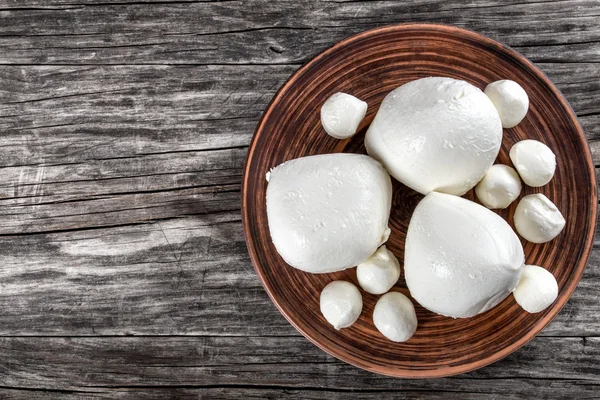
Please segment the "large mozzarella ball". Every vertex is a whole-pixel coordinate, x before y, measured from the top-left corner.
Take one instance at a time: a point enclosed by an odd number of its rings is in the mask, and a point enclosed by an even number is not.
[[[532,187],[540,187],[548,183],[552,178],[555,172],[556,166],[556,159],[555,155],[549,147],[539,141],[533,140],[524,140],[518,142],[512,146],[509,154],[512,162],[521,177],[526,184]]]
[[[388,292],[398,280],[400,276],[400,266],[396,257],[385,246],[381,246],[369,259],[358,265],[357,270],[357,278],[361,287],[367,292],[373,294],[382,294]]]
[[[355,134],[360,123],[365,116],[367,109],[367,103],[351,95],[344,93],[335,93],[327,99],[321,108],[321,122],[326,132],[333,137],[340,139],[347,139]]]
[[[554,203],[548,199],[545,195],[539,193],[526,196],[520,200],[515,211],[514,218],[515,228],[520,235],[527,240],[534,243],[544,243],[549,241],[556,237],[563,229],[566,222],[563,216]]]
[[[512,128],[521,122],[527,113],[529,106],[529,101],[528,96],[524,89],[517,83],[511,80],[500,80],[489,84],[484,91],[496,108],[502,122],[503,128]]]
[[[361,295],[358,289],[351,283],[344,281],[333,281],[326,286],[321,293],[320,298],[320,309],[322,314],[329,323],[337,330],[351,326],[359,317],[362,311],[363,304]]]
[[[369,156],[356,154],[327,154],[305,157],[285,162],[270,172],[266,195],[267,218],[271,237],[278,252],[289,265],[304,271],[315,273],[333,272],[356,266],[370,257],[389,236],[388,220],[391,206],[392,187],[390,177],[380,163]]]
[[[555,301],[558,295],[558,286],[555,277],[547,270],[538,266],[530,265],[526,265],[523,270],[522,277],[513,293],[516,301],[524,310],[530,313],[537,313],[545,309]]]
[[[460,318],[470,317],[488,310],[498,304],[512,292],[518,283],[524,263],[524,255],[522,246],[518,238],[508,223],[497,214],[474,202],[455,196],[432,192],[421,201],[416,208],[410,221],[406,237],[404,270],[407,285],[413,298],[427,309],[442,315]]]
[[[412,337],[416,331],[418,323],[414,306],[410,300],[404,295],[398,292],[391,292],[382,296],[377,302],[374,309],[373,316],[374,325],[387,338],[395,342],[402,342],[406,341]]]
[[[366,135],[365,144],[369,155],[381,161],[391,175],[404,184],[423,194],[435,191],[458,195],[464,194],[479,182],[498,155],[502,138],[502,128],[499,116],[493,104],[481,90],[464,81],[441,77],[430,77],[409,82],[394,90],[385,97],[377,114]]]
[[[521,181],[517,172],[511,167],[501,164],[496,164],[491,166],[482,180],[477,185],[475,189],[477,197],[485,207],[492,209],[503,209],[509,206],[519,195],[521,191]]]

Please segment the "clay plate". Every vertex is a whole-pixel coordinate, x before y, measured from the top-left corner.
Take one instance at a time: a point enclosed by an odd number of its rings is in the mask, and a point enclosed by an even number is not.
[[[253,265],[271,299],[288,321],[305,337],[331,355],[358,367],[381,374],[399,377],[439,377],[467,372],[491,363],[513,352],[530,340],[558,313],[574,290],[584,270],[591,248],[595,229],[597,197],[594,168],[584,134],[571,107],[545,75],[530,62],[510,48],[473,32],[450,26],[427,24],[407,24],[385,27],[364,32],[340,42],[316,57],[296,72],[276,94],[261,120],[250,145],[243,181],[243,221],[247,244]],[[336,332],[319,313],[319,295],[325,285],[338,278],[357,284],[355,268],[336,273],[316,275],[302,272],[288,266],[277,253],[270,238],[265,205],[266,172],[284,161],[309,155],[340,152],[364,153],[364,133],[385,95],[401,84],[426,76],[446,76],[465,80],[482,89],[492,81],[509,78],[523,85],[530,98],[530,109],[525,119],[516,128],[504,130],[503,144],[497,162],[511,165],[507,154],[514,143],[525,138],[543,141],[557,154],[557,173],[549,184],[541,188],[524,187],[522,195],[541,192],[553,201],[567,218],[566,227],[557,238],[547,244],[533,244],[523,240],[527,263],[543,266],[556,275],[560,294],[554,305],[539,314],[528,314],[519,307],[511,296],[490,311],[469,319],[454,319],[436,315],[415,304],[419,322],[417,333],[406,343],[394,343],[381,336],[372,323],[372,311],[379,296],[363,293],[364,308],[361,317],[352,327]],[[359,133],[349,140],[336,140],[326,134],[320,124],[319,108],[329,96],[340,91],[354,95],[368,103],[368,112]],[[390,220],[392,231],[388,247],[402,263],[407,228],[412,212],[422,196],[394,180],[393,202]],[[516,202],[499,213],[512,224]],[[393,290],[408,294],[403,275]],[[475,199],[471,191],[466,197]]]

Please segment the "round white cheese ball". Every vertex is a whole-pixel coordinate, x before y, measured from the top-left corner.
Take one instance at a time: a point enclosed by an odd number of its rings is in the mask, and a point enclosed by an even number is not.
[[[524,310],[530,313],[537,313],[545,309],[549,306],[556,300],[558,293],[558,286],[555,277],[547,270],[538,266],[530,265],[526,265],[523,270],[522,277],[513,293],[516,301]]]
[[[515,211],[514,218],[515,228],[520,235],[527,240],[534,243],[544,243],[549,241],[556,237],[563,229],[566,222],[563,216],[553,202],[548,199],[545,195],[537,193],[523,197],[518,204]]]
[[[438,314],[458,318],[467,318],[486,311],[498,304],[514,290],[520,278],[524,260],[523,248],[519,239],[510,226],[502,217],[477,203],[455,196],[432,192],[418,204],[409,223],[405,247],[404,271],[407,285],[413,298],[424,307]]]
[[[430,77],[409,82],[390,92],[384,99],[378,112],[365,137],[365,143],[368,154],[381,161],[391,175],[402,183],[423,194],[435,191],[458,195],[464,194],[478,183],[497,157],[502,139],[502,128],[499,116],[493,104],[480,89],[464,81],[441,77]]]
[[[362,311],[363,304],[361,295],[358,289],[351,283],[344,281],[333,281],[326,286],[321,293],[320,298],[320,309],[322,314],[329,323],[337,330],[351,326],[359,317]]]
[[[540,187],[548,183],[552,178],[555,172],[556,166],[556,159],[555,155],[549,147],[539,141],[533,140],[523,140],[512,146],[509,154],[512,162],[521,177],[526,184],[532,187]]]
[[[339,139],[345,139],[353,136],[356,132],[360,123],[365,116],[367,109],[367,103],[351,95],[339,92],[334,94],[327,99],[321,108],[320,114],[321,116],[321,122],[326,132],[333,137]]]
[[[501,164],[492,165],[484,177],[477,185],[475,189],[477,197],[485,207],[492,209],[503,209],[509,206],[519,195],[521,191],[521,181],[517,172],[511,167]]]
[[[360,286],[367,292],[373,294],[382,294],[388,292],[398,280],[400,276],[400,266],[396,257],[384,245],[379,248],[369,259],[358,265],[356,273]]]
[[[285,162],[271,171],[266,192],[266,206],[270,234],[276,249],[286,263],[298,269],[313,273],[333,272],[356,266],[370,257],[389,236],[388,220],[391,206],[392,186],[390,177],[380,163],[369,156],[356,154],[327,154],[305,157]]]
[[[527,113],[529,106],[529,101],[528,96],[524,89],[517,83],[511,80],[500,80],[489,84],[484,91],[496,108],[502,122],[503,128],[512,128],[521,122]]]
[[[385,337],[395,342],[402,342],[406,341],[412,337],[416,331],[418,322],[414,306],[410,300],[404,295],[398,292],[391,292],[382,296],[377,302],[374,309],[373,316],[374,325]]]

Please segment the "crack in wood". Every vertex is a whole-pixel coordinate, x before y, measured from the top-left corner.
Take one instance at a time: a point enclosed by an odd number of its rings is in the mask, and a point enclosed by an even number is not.
[[[116,90],[109,90],[93,92],[76,93],[62,96],[54,96],[45,98],[31,99],[13,102],[7,102],[4,104],[19,104],[39,102],[60,99],[67,98],[84,96],[102,94],[122,92],[127,89],[118,89]],[[63,124],[61,125],[55,125],[35,127],[31,127],[26,129],[36,129],[49,127],[69,125],[70,124]]]

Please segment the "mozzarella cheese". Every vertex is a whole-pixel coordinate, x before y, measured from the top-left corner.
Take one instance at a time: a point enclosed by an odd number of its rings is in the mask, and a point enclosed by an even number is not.
[[[385,97],[377,114],[366,135],[365,144],[369,154],[382,162],[391,175],[404,184],[423,194],[435,191],[458,195],[462,195],[478,183],[496,158],[500,148],[502,137],[502,128],[499,116],[493,104],[481,90],[464,81],[440,77],[430,77],[409,82],[394,90]]]
[[[388,292],[398,280],[400,276],[400,266],[396,257],[383,245],[368,259],[357,266],[357,278],[361,287],[367,292],[373,294],[382,294]]]
[[[329,323],[337,330],[351,326],[359,317],[362,311],[363,304],[361,295],[358,289],[351,283],[344,281],[333,281],[326,286],[321,293],[320,298],[320,309],[322,314]]]
[[[528,110],[529,104],[528,96],[524,89],[517,83],[511,80],[500,80],[491,83],[485,88],[484,92],[493,103],[501,119],[503,128],[512,128],[521,122],[525,116]]]
[[[327,99],[321,108],[321,123],[327,133],[333,137],[339,139],[345,139],[353,136],[356,132],[360,123],[365,116],[367,109],[367,103],[351,95],[344,93],[335,93]]]
[[[385,337],[395,342],[402,342],[406,341],[412,337],[416,331],[418,322],[414,307],[411,301],[404,295],[398,292],[391,292],[382,296],[377,302],[374,309],[373,316],[374,325]]]
[[[485,207],[492,209],[503,209],[509,206],[520,194],[522,186],[518,173],[511,167],[501,164],[496,164],[491,166],[482,180],[477,185],[475,189],[477,197]]]
[[[314,273],[334,272],[358,265],[370,257],[389,236],[388,220],[390,212],[392,191],[391,179],[381,164],[369,156],[356,154],[327,154],[305,157],[285,162],[270,172],[266,195],[268,224],[272,240],[279,254],[290,265],[301,270]]]
[[[515,228],[520,235],[527,240],[534,243],[544,243],[549,241],[556,237],[563,229],[566,222],[563,216],[553,202],[548,199],[545,195],[539,193],[526,196],[520,200],[515,211],[514,218]]]
[[[516,301],[524,310],[530,313],[537,313],[545,309],[549,306],[556,300],[558,293],[558,286],[555,277],[547,270],[538,266],[530,265],[526,265],[523,270],[522,277],[513,293]]]
[[[555,172],[556,166],[556,159],[555,155],[549,147],[539,141],[533,140],[524,140],[518,142],[512,146],[509,154],[512,162],[521,177],[526,184],[532,187],[540,187],[548,183],[552,178]]]
[[[432,192],[418,204],[409,223],[405,247],[405,276],[407,285],[413,298],[425,308],[442,315],[460,318],[470,317],[488,310],[498,304],[512,292],[518,283],[524,263],[524,255],[522,246],[518,238],[506,221],[498,215],[477,203],[455,196]]]

